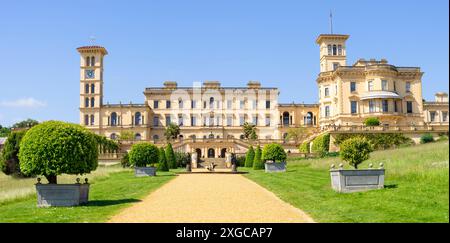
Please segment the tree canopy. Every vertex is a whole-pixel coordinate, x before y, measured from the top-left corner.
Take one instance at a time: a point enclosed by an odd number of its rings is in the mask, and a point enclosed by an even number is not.
[[[167,127],[164,133],[164,135],[168,141],[169,140],[176,139],[180,133],[180,128],[177,124],[173,123],[170,123]]]

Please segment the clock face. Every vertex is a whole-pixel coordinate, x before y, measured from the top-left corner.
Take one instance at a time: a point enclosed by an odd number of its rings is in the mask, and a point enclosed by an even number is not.
[[[87,78],[91,79],[95,77],[95,75],[93,74],[95,74],[94,70],[86,70],[85,74],[86,78]]]

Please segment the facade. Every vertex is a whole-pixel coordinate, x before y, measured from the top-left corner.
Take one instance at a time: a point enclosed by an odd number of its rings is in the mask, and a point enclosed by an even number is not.
[[[105,48],[100,46],[84,46],[77,49],[80,54],[80,123],[96,133],[112,139],[118,139],[125,131],[133,135],[132,141],[146,140],[161,145],[165,143],[164,131],[171,122],[180,126],[180,136],[172,145],[182,151],[195,152],[201,157],[224,157],[226,152],[244,153],[251,142],[244,140],[242,126],[246,123],[255,124],[258,139],[255,143],[262,144],[272,142],[284,143],[286,148],[295,150],[298,140],[292,145],[286,138],[290,129],[304,127],[311,137],[331,127],[336,131],[336,127],[361,127],[367,117],[378,117],[384,127],[435,126],[448,131],[448,94],[438,93],[434,102],[425,102],[422,98],[422,73],[419,67],[400,67],[390,64],[385,60],[368,60],[360,59],[351,66],[347,65],[346,41],[350,35],[321,34],[316,41],[320,48],[320,72],[317,79],[319,104],[278,104],[279,92],[277,87],[264,87],[257,81],[249,81],[246,87],[222,87],[219,81],[206,81],[202,83],[196,83],[191,87],[179,87],[175,81],[166,81],[162,87],[149,87],[144,90],[144,100],[142,104],[103,104],[103,85],[104,57],[108,54]],[[405,129],[395,129],[400,132]]]

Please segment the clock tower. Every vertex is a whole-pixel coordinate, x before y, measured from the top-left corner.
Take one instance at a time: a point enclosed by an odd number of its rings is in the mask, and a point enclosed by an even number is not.
[[[105,48],[100,46],[83,46],[83,47],[76,48],[80,55],[80,124],[89,127],[96,128],[100,128],[101,124],[100,120],[101,108],[103,104],[103,57],[108,54]]]

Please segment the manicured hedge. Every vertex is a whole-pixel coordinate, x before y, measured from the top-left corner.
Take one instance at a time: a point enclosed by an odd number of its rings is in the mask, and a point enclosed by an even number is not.
[[[139,143],[137,143],[132,145],[130,152],[128,154],[130,163],[136,167],[145,167],[148,165],[153,165],[157,163],[159,158],[158,153],[159,153],[158,148],[154,145],[149,143],[143,142]]]
[[[250,146],[246,154],[245,167],[251,168],[252,166],[253,168],[253,162],[255,154],[254,150],[252,146]]]
[[[367,139],[371,144],[375,150],[386,149],[403,145],[410,145],[414,143],[410,138],[406,137],[402,134],[398,133],[364,133],[352,134],[336,134],[334,143],[339,146],[342,142],[350,138],[359,137],[363,137]]]
[[[5,143],[3,149],[0,154],[0,168],[6,175],[10,175],[22,177],[24,176],[20,171],[20,167],[19,160],[18,156],[20,147],[20,143],[27,131],[23,130],[21,131],[14,131],[9,134]]]
[[[324,156],[327,152],[328,154],[329,148],[330,136],[327,132],[326,134],[323,134],[316,137],[312,142],[311,152],[319,154],[319,156]]]
[[[169,168],[169,169],[173,169],[177,168],[177,165],[175,155],[171,143],[168,143],[165,150],[165,154],[166,158]]]
[[[432,134],[428,133],[424,134],[420,137],[420,143],[423,144],[427,143],[434,142],[434,139]]]
[[[379,126],[380,124],[380,122],[378,118],[374,117],[370,117],[366,119],[365,120],[364,122],[365,126]]]
[[[159,148],[158,168],[156,169],[159,171],[169,171],[169,166],[166,159],[166,154],[163,147]]]
[[[262,160],[262,151],[259,145],[255,151],[255,155],[253,163],[253,169],[258,170],[263,169],[265,168],[264,163]]]
[[[287,156],[286,153],[283,148],[280,144],[272,143],[273,144],[268,144],[264,146],[262,153],[262,161],[265,162],[269,160],[271,160],[275,162],[282,162],[286,161]]]

